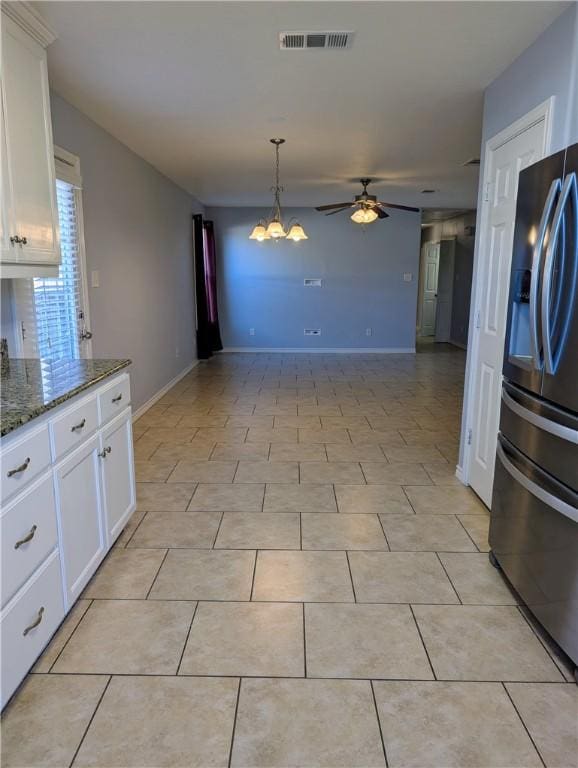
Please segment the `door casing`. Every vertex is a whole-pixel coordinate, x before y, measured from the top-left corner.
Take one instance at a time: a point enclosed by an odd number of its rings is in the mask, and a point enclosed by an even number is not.
[[[483,172],[479,187],[478,212],[479,225],[476,230],[476,239],[472,287],[472,299],[471,303],[465,378],[459,458],[456,475],[465,485],[469,485],[472,452],[471,433],[475,416],[475,406],[474,397],[479,361],[479,331],[477,320],[480,316],[483,287],[480,282],[484,274],[484,266],[481,262],[482,256],[487,250],[490,233],[490,201],[485,199],[485,192],[489,184],[492,165],[492,156],[495,151],[509,141],[544,120],[544,135],[542,151],[542,157],[546,157],[551,151],[552,120],[554,104],[554,96],[552,96],[506,128],[487,141],[484,148]]]

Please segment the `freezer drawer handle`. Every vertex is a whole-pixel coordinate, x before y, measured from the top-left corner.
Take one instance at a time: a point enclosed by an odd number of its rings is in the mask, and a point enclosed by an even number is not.
[[[565,246],[565,209],[569,200],[573,202],[574,212],[574,231],[570,241],[574,243],[574,253],[570,255],[572,262],[572,292],[576,287],[576,275],[578,256],[578,239],[577,235],[578,221],[578,195],[576,173],[571,173],[566,178],[556,209],[554,216],[544,264],[544,275],[542,293],[541,314],[545,371],[551,375],[556,373],[561,353],[565,344],[571,317],[573,304],[573,296],[569,303],[569,307],[564,323],[564,328],[559,343],[557,356],[552,352],[552,344],[550,316],[551,287],[557,244],[561,233],[564,250]]]
[[[557,423],[533,412],[523,406],[515,400],[503,389],[502,392],[502,399],[507,407],[521,418],[542,430],[571,443],[578,445],[578,431],[566,426]]]
[[[497,456],[505,470],[528,492],[554,510],[574,521],[578,523],[578,509],[546,491],[523,474],[507,457],[501,445],[498,442],[497,451]]]
[[[552,181],[543,211],[533,252],[529,301],[529,314],[531,351],[534,367],[538,370],[542,369],[541,352],[538,340],[538,304],[539,278],[541,270],[542,255],[548,226],[556,196],[561,189],[562,183],[559,177]]]

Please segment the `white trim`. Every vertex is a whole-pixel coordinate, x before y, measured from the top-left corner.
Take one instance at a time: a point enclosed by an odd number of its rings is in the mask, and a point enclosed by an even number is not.
[[[462,466],[458,464],[456,467],[455,475],[460,482],[465,485],[468,485],[464,477],[464,471]]]
[[[310,354],[314,353],[355,354],[398,354],[415,353],[415,347],[399,348],[392,347],[384,348],[310,348],[272,347],[268,348],[256,347],[227,347],[222,350],[222,353],[245,353],[249,352],[260,353],[299,353]]]
[[[55,173],[57,178],[70,184],[75,187],[80,189],[82,186],[82,179],[80,171],[80,158],[66,150],[58,146],[54,145],[54,151]]]
[[[175,377],[165,385],[158,391],[147,401],[132,413],[132,421],[135,422],[172,388],[194,368],[199,364],[200,360],[195,360],[187,366]]]
[[[488,140],[483,149],[484,162],[478,190],[478,219],[479,223],[476,227],[476,237],[472,283],[472,294],[470,310],[465,378],[460,443],[460,453],[459,478],[462,483],[469,485],[472,445],[468,443],[467,435],[474,418],[475,373],[478,360],[479,338],[476,327],[476,318],[479,311],[482,292],[480,281],[483,271],[480,261],[481,255],[485,250],[490,210],[489,202],[484,199],[483,191],[489,181],[493,152],[510,140],[542,121],[545,123],[542,159],[550,153],[555,96],[552,96]]]
[[[21,0],[13,0],[10,2],[3,2],[1,9],[4,14],[11,19],[23,30],[39,44],[45,48],[57,39],[57,34],[29,2],[24,2]]]

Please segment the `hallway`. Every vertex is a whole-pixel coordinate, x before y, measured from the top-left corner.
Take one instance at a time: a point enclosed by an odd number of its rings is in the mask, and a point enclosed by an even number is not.
[[[475,495],[455,478],[465,359],[460,349],[433,350],[427,344],[416,355],[314,354],[221,354],[193,369],[134,425],[138,510],[3,716],[3,766],[296,766],[420,766],[491,767],[574,766],[577,746],[573,715],[578,695],[571,670],[541,636],[487,556],[488,512]]]

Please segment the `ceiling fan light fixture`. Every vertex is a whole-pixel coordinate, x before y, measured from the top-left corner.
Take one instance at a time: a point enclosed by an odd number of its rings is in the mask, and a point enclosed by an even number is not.
[[[378,218],[378,214],[371,208],[363,208],[363,207],[356,210],[350,217],[353,222],[360,224],[365,224],[370,223],[374,221]]]
[[[287,239],[291,239],[295,242],[308,239],[308,237],[304,230],[302,226],[297,222],[291,226],[287,235]]]

